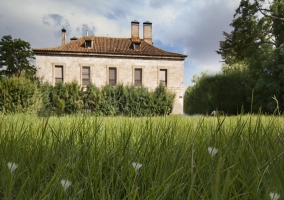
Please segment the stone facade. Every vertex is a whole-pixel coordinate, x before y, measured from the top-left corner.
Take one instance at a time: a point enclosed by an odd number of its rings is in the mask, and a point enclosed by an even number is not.
[[[90,81],[97,86],[102,86],[109,83],[109,68],[116,68],[116,82],[126,85],[134,84],[135,68],[142,69],[142,84],[151,90],[156,88],[160,83],[160,70],[166,70],[167,88],[177,94],[172,112],[173,114],[183,114],[183,76],[185,55],[166,52],[155,47],[151,43],[152,39],[148,37],[147,41],[140,40],[139,35],[137,41],[137,21],[134,22],[136,27],[132,26],[132,36],[135,35],[135,42],[139,42],[141,49],[137,50],[131,48],[131,39],[116,39],[110,40],[107,38],[97,38],[93,37],[81,38],[81,40],[73,41],[66,44],[64,40],[62,46],[55,48],[33,49],[36,55],[36,60],[37,76],[48,82],[55,84],[55,66],[63,66],[63,82],[69,82],[76,81],[82,85],[82,67],[89,67],[90,71]],[[92,47],[85,48],[84,45],[87,40],[92,42]],[[147,29],[151,30],[150,22],[145,22]],[[111,52],[114,45],[117,52]],[[151,37],[151,33],[146,35]],[[63,30],[63,37],[65,37]]]

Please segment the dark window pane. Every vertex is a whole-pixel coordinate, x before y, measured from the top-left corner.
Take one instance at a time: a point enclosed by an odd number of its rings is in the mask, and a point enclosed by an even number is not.
[[[109,84],[111,85],[115,85],[117,81],[117,72],[116,68],[109,68]]]
[[[84,79],[89,79],[89,74],[83,74],[82,77]]]
[[[82,79],[82,85],[87,85],[90,81],[90,79]]]
[[[160,69],[160,73],[159,76],[161,85],[162,84],[166,86],[167,86],[167,70],[165,69]]]
[[[90,72],[90,67],[83,67],[82,70],[83,74],[89,74]]]
[[[62,82],[63,82],[63,66],[55,66],[54,77],[55,75],[55,83]]]
[[[134,80],[135,80],[134,83],[136,86],[142,85],[142,69],[135,69]]]
[[[116,85],[116,80],[109,80],[109,85]]]
[[[87,85],[90,81],[90,67],[82,67],[82,85]]]
[[[92,43],[91,40],[86,40],[86,47],[91,47]]]
[[[55,83],[63,82],[63,79],[61,78],[55,78]]]
[[[139,50],[140,48],[140,44],[138,43],[134,43],[134,48],[135,50]]]

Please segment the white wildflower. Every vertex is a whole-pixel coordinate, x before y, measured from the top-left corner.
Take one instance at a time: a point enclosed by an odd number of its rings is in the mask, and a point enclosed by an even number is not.
[[[133,166],[136,172],[142,167],[142,164],[138,163],[132,162],[132,166]]]
[[[217,153],[218,151],[219,150],[213,147],[208,147],[208,151],[211,156],[212,157],[214,157]]]
[[[17,169],[18,165],[16,163],[8,162],[7,165],[11,172],[12,173]]]
[[[278,200],[280,198],[280,194],[274,193],[271,192],[270,195],[270,199],[273,200]]]
[[[66,191],[72,183],[70,181],[66,180],[63,180],[62,178],[61,183],[61,184],[64,189],[64,191]]]

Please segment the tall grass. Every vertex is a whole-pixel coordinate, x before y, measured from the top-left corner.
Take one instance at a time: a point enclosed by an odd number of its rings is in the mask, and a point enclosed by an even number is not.
[[[268,199],[271,192],[280,194],[281,199],[284,195],[284,159],[283,118],[271,116],[202,117],[187,117],[179,116],[132,118],[122,117],[101,117],[77,116],[41,118],[31,115],[20,114],[2,116],[0,123],[0,150],[1,154],[0,171],[0,199],[7,199],[154,199]],[[70,188],[64,188],[61,184],[61,180],[67,180],[71,182]],[[8,161],[18,166],[13,173],[7,165]],[[210,154],[208,147],[219,149],[215,156]],[[139,169],[134,167],[138,163],[142,165]]]

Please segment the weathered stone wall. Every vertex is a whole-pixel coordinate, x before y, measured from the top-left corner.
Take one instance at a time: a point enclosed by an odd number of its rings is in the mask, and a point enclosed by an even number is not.
[[[76,81],[81,84],[81,70],[82,66],[90,66],[91,74],[91,82],[98,86],[104,85],[108,83],[107,72],[109,67],[117,67],[117,82],[126,85],[134,83],[134,68],[142,68],[142,84],[150,89],[153,89],[157,87],[159,83],[159,69],[167,69],[167,88],[176,93],[176,97],[172,113],[177,114],[183,114],[183,75],[184,61],[164,60],[140,59],[123,58],[93,57],[55,56],[51,56],[37,55],[36,58],[37,76],[43,78],[43,80],[54,84],[54,65],[63,65],[64,82]]]

